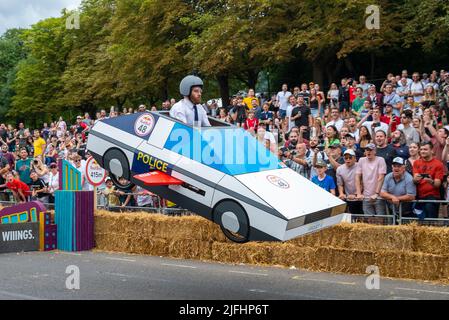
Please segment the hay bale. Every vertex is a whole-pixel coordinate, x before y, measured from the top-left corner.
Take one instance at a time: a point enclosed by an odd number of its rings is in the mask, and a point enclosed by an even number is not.
[[[342,249],[323,247],[317,249],[314,255],[311,259],[311,269],[317,271],[321,271],[343,273],[361,274],[365,273],[366,267],[373,264],[375,260],[375,256],[373,252],[369,251]]]
[[[381,226],[362,224],[354,224],[351,228],[351,230],[347,244],[347,249],[367,251],[381,251],[385,250],[392,251],[413,251],[414,243],[413,236],[414,238],[414,229],[407,226]]]
[[[351,224],[344,223],[328,228],[324,229],[318,232],[313,233],[288,241],[288,243],[296,245],[296,246],[317,248],[323,246],[328,246],[340,248],[346,248],[348,244],[349,235],[353,229]]]
[[[383,252],[379,252],[375,254],[375,265],[379,267],[379,271],[381,276],[387,277],[436,281],[443,281],[447,282],[449,280],[448,261],[447,256],[444,256],[428,254],[412,252],[402,252],[387,251]]]
[[[273,243],[271,247],[272,247],[271,256],[271,260],[270,264],[275,265],[287,267],[295,267],[305,269],[311,269],[312,265],[311,261],[316,251],[316,248],[306,247],[302,247],[289,243]]]
[[[212,245],[212,260],[223,262],[232,263],[241,263],[261,265],[270,265],[272,258],[272,245],[268,243],[253,243],[239,244],[219,242],[214,242]]]
[[[186,259],[208,260],[212,260],[212,243],[208,241],[194,240],[177,240],[171,241],[168,245],[168,255],[171,257]]]
[[[414,251],[419,252],[440,255],[449,255],[449,228],[437,227],[419,227],[414,227]]]
[[[130,232],[138,234],[148,234],[158,238],[170,239],[212,241],[226,241],[226,239],[217,225],[199,216],[189,216],[175,217],[158,214],[140,213],[114,213],[100,210],[96,212],[95,220],[97,232]]]

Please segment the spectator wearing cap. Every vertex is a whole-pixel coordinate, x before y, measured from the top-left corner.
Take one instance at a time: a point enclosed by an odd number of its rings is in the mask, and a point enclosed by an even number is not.
[[[382,157],[385,161],[387,166],[387,173],[391,173],[392,160],[397,156],[396,149],[390,144],[388,144],[388,141],[387,136],[385,132],[381,130],[378,130],[375,135],[375,138],[374,138],[376,146],[376,154],[378,157]]]
[[[348,202],[348,207],[349,213],[355,214],[359,214],[363,212],[362,203],[355,198],[357,198],[356,177],[356,173],[358,165],[356,159],[356,154],[353,149],[349,149],[344,152],[344,164],[338,167],[336,171],[337,184],[339,193],[339,198]]]
[[[364,153],[362,149],[358,148],[357,147],[355,135],[351,133],[350,133],[345,136],[346,140],[346,147],[345,151],[350,150],[354,151],[357,161],[362,157],[364,156]]]
[[[367,215],[385,215],[385,204],[383,200],[379,198],[379,196],[387,170],[385,160],[381,157],[376,156],[376,145],[370,142],[365,149],[365,156],[359,160],[357,169],[356,170],[356,181],[357,199],[363,200],[363,212]]]
[[[393,158],[392,172],[386,175],[380,195],[383,198],[387,201],[387,205],[392,213],[399,214],[399,205],[402,201],[402,208],[401,212],[402,216],[409,217],[413,214],[411,201],[415,200],[416,194],[416,187],[413,181],[413,176],[406,171],[406,163],[404,159],[400,157]]]
[[[312,178],[316,176],[317,175],[317,171],[315,169],[315,164],[319,161],[326,162],[324,163],[329,163],[329,159],[324,151],[324,145],[320,144],[320,141],[318,137],[313,137],[310,142],[310,148],[306,151],[306,156],[310,170],[310,178]]]
[[[420,141],[420,137],[419,132],[410,124],[412,124],[413,116],[413,112],[410,110],[404,110],[401,115],[401,124],[396,128],[404,133],[406,140],[406,145],[409,146],[413,143],[419,143]]]
[[[414,182],[417,186],[417,192],[418,200],[440,200],[440,189],[444,176],[444,167],[442,162],[433,156],[433,145],[431,141],[421,143],[420,148],[420,156],[422,157],[414,162],[413,167]],[[418,203],[415,208],[417,213],[419,213],[420,218],[438,218],[439,207],[439,203]]]
[[[401,120],[399,115],[393,114],[393,107],[390,103],[385,106],[385,114],[380,116],[380,121],[386,124],[390,127],[389,128],[388,132],[393,132],[397,130],[397,126],[401,124]]]
[[[315,167],[317,174],[318,175],[312,178],[312,182],[327,191],[334,195],[336,195],[336,188],[335,184],[334,179],[326,174],[327,166],[327,164],[323,161],[317,161],[314,167]]]
[[[145,105],[144,104],[140,104],[142,105],[139,105],[138,110],[138,112],[148,112],[148,111]]]

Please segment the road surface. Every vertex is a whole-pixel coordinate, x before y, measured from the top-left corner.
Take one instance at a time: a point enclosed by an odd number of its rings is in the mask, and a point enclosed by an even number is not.
[[[327,299],[390,299],[394,300],[411,299],[449,299],[449,286],[413,281],[392,280],[381,278],[378,290],[367,290],[366,285],[367,276],[359,276],[311,272],[295,269],[224,264],[146,256],[96,252],[71,253],[55,251],[55,252],[36,252],[0,255],[0,299],[86,299],[90,300],[115,299],[125,300],[130,299],[162,299],[187,300],[191,299],[246,300],[282,300],[301,299],[306,300]],[[79,290],[69,290],[66,286],[67,277],[71,277],[68,284],[75,284],[73,271],[66,272],[68,266],[76,266],[79,270]]]

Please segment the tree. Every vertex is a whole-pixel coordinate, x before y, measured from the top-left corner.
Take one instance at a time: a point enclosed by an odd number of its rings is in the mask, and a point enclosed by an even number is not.
[[[29,53],[27,58],[19,62],[17,72],[16,78],[12,86],[16,93],[12,100],[12,106],[7,115],[15,118],[32,120],[34,123],[45,116],[45,113],[52,114],[62,111],[64,106],[59,103],[59,99],[63,88],[61,81],[61,76],[64,71],[66,63],[66,58],[69,50],[64,43],[65,20],[61,17],[47,19],[39,22],[23,33],[23,38],[24,44]]]
[[[117,86],[116,81],[108,71],[111,67],[112,62],[107,53],[108,43],[107,38],[110,34],[109,24],[115,9],[115,0],[84,0],[81,5],[80,22],[80,29],[67,30],[64,41],[71,48],[67,58],[67,66],[62,76],[62,81],[64,86],[63,95],[60,100],[61,104],[78,108],[82,111],[94,112],[98,105],[103,105],[114,99],[118,106],[125,102],[126,97],[119,96],[115,96],[114,88]],[[65,12],[64,16],[67,16],[73,12]]]
[[[372,4],[372,0],[355,0],[351,1],[341,0],[325,0],[321,1],[307,0],[299,1],[287,0],[289,7],[296,13],[291,22],[288,32],[275,43],[271,50],[281,52],[285,55],[297,48],[301,50],[304,57],[313,65],[313,77],[316,83],[323,83],[325,73],[331,78],[338,62],[343,62],[350,64],[350,54],[356,52],[363,52],[371,55],[385,48],[401,45],[402,40],[401,36],[402,26],[405,17],[402,13],[403,1],[395,1],[379,0],[378,4],[380,9],[381,25],[379,30],[370,30],[365,27],[365,20],[367,16],[365,12],[366,8]]]
[[[420,44],[427,53],[437,48],[444,50],[444,48],[448,48],[449,41],[447,36],[449,29],[449,2],[445,0],[428,0],[424,1],[412,0],[407,0],[404,7],[408,18],[404,28],[404,35],[405,45],[408,47],[415,43]]]
[[[26,57],[26,51],[20,38],[23,32],[23,29],[10,29],[0,37],[0,115],[4,115],[10,107],[12,97],[14,92],[11,86],[16,76],[16,66],[18,62]]]

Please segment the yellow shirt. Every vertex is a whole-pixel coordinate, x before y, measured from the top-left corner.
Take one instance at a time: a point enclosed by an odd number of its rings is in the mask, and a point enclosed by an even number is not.
[[[43,154],[43,146],[46,145],[46,141],[40,137],[36,140],[35,140],[33,145],[34,147],[34,157],[36,157]]]
[[[249,110],[253,109],[252,100],[255,99],[257,100],[257,105],[259,105],[259,103],[260,103],[258,98],[254,97],[247,97],[243,99],[243,101],[247,106]]]

